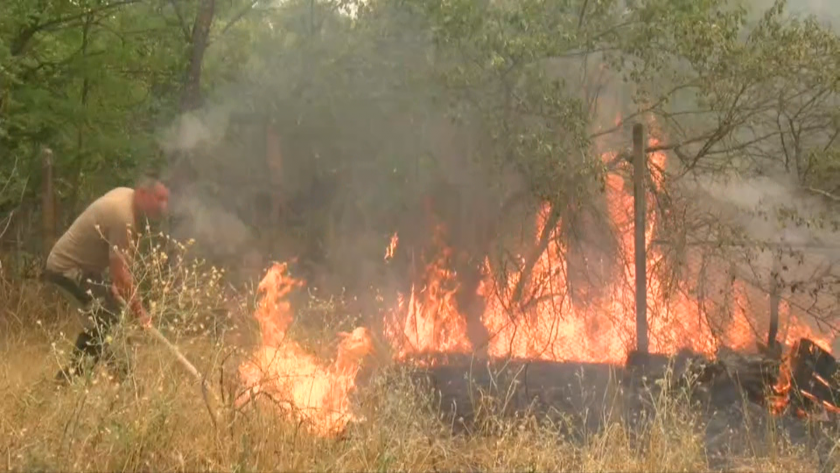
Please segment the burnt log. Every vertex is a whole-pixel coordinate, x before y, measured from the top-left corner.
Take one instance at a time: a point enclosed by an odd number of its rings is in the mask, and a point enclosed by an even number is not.
[[[834,413],[840,413],[840,384],[837,380],[837,361],[831,354],[817,345],[813,341],[803,338],[796,343],[792,350],[790,361],[791,384],[790,389],[790,402],[793,409],[807,412],[819,407],[825,408]]]

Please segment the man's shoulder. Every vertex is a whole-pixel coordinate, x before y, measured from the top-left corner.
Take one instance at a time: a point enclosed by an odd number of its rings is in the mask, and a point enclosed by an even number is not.
[[[123,218],[133,217],[133,201],[134,189],[123,187],[118,187],[108,192],[95,201],[93,205],[100,214],[106,214],[103,216],[111,216]]]
[[[56,243],[48,259],[48,267],[64,270],[73,267],[80,267],[90,271],[102,271],[107,265],[107,257],[101,257],[102,240],[119,244],[125,240],[124,236],[127,225],[133,225],[133,188],[115,188],[94,201],[84,210]]]
[[[109,233],[115,231],[124,231],[128,225],[133,227],[135,223],[134,220],[133,199],[134,189],[121,187],[112,190],[102,196],[91,205],[91,210],[97,225],[102,226],[101,230],[105,231]]]
[[[97,201],[114,202],[120,201],[122,202],[126,201],[130,201],[134,194],[134,189],[127,187],[117,187],[102,195]]]

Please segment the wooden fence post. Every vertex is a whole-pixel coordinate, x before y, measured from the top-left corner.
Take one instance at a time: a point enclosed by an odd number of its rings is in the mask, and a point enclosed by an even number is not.
[[[637,352],[641,354],[647,354],[649,350],[646,291],[646,255],[645,240],[646,218],[646,201],[645,184],[647,167],[646,163],[645,138],[644,128],[642,124],[638,123],[633,126],[633,155],[634,171],[633,175],[634,193],[634,236],[635,270],[635,304],[636,322]]]
[[[767,348],[773,353],[780,350],[780,346],[777,340],[779,324],[780,292],[779,284],[780,272],[780,254],[773,253],[773,266],[771,272],[769,285],[770,287],[769,301],[770,305],[770,322],[768,335]]]
[[[53,171],[54,167],[53,156],[51,149],[44,147],[41,152],[42,170],[42,240],[43,246],[42,250],[45,258],[49,254],[56,239],[56,205],[54,187],[54,175]]]

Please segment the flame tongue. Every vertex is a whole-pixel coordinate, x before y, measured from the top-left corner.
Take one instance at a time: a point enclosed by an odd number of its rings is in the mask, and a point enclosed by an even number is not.
[[[574,281],[568,275],[567,246],[559,237],[560,225],[550,230],[551,236],[546,247],[529,272],[511,271],[501,284],[494,277],[489,258],[485,259],[485,276],[477,292],[484,299],[485,307],[480,319],[489,336],[487,351],[491,357],[622,364],[635,344],[634,237],[634,198],[623,177],[613,172],[607,178],[606,203],[608,218],[617,238],[619,261],[607,280],[594,282],[602,286],[585,298],[571,298],[569,288]],[[756,346],[755,314],[747,310],[747,286],[738,279],[719,292],[728,291],[735,303],[718,326],[712,326],[704,302],[682,291],[670,291],[672,285],[656,268],[661,267],[665,256],[652,242],[658,216],[655,205],[649,205],[645,235],[648,265],[647,297],[650,351],[667,355],[686,350],[714,357],[721,345],[738,350],[753,350]],[[419,353],[464,353],[473,349],[466,332],[466,317],[457,309],[455,276],[448,268],[449,249],[439,240],[442,229],[438,227],[435,239],[443,249],[427,267],[424,284],[413,288],[408,296],[401,296],[386,325],[385,334],[394,349],[396,359],[402,360]],[[780,308],[780,317],[791,326],[781,343],[789,343],[803,336],[827,345],[828,337],[816,334],[792,314],[784,301]],[[663,187],[661,169],[666,167],[666,156],[662,151],[649,154],[653,189]],[[546,203],[538,216],[534,233],[536,240],[547,224],[548,207]],[[602,157],[606,162],[615,162],[615,153],[604,153]],[[386,249],[386,256],[393,254],[396,238]],[[652,136],[648,144],[655,147],[659,142]],[[528,277],[524,284],[518,284],[520,277]]]
[[[436,226],[435,241],[441,249],[437,256],[426,269],[423,288],[412,287],[409,298],[400,295],[396,309],[390,314],[385,327],[385,334],[395,351],[395,358],[402,360],[414,355],[429,353],[468,353],[473,349],[467,335],[466,318],[459,312],[455,297],[458,289],[455,274],[447,268],[451,251],[443,244],[443,227]]]
[[[301,286],[302,282],[287,275],[287,265],[275,264],[260,283],[258,290],[262,294],[255,316],[260,324],[262,335],[262,344],[250,361],[240,366],[240,375],[246,385],[253,387],[253,392],[260,392],[270,397],[285,413],[301,421],[315,434],[325,436],[338,434],[353,417],[350,404],[350,393],[355,389],[355,381],[362,359],[373,350],[372,340],[367,329],[361,327],[348,334],[342,333],[335,362],[327,363],[306,352],[295,342],[285,337],[288,327],[294,317],[287,296],[295,288]]]

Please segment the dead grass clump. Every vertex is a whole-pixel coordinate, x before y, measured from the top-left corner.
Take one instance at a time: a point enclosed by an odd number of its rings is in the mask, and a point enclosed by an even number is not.
[[[117,386],[100,376],[88,383],[60,390],[37,376],[2,377],[0,392],[0,436],[7,469],[82,471],[141,470],[212,471],[430,471],[708,471],[701,435],[702,428],[683,407],[663,401],[657,408],[658,415],[633,426],[617,421],[581,441],[565,436],[563,426],[550,422],[534,412],[512,418],[487,411],[483,425],[468,434],[453,434],[452,425],[458,419],[441,418],[434,393],[416,383],[407,368],[394,366],[379,369],[357,393],[355,401],[359,421],[350,425],[339,439],[313,437],[302,425],[285,416],[269,401],[259,399],[241,413],[223,416],[217,429],[212,425],[195,383],[183,374],[161,347],[145,345],[136,348],[137,367],[130,381]],[[742,471],[781,471],[783,464],[796,470],[815,463],[804,451],[779,447],[772,456],[733,459],[727,468]],[[47,357],[50,348],[41,340],[39,350],[17,351],[17,347],[5,347],[3,354],[7,373],[25,356],[32,367],[35,357]],[[205,353],[201,368],[207,372],[216,372],[221,363],[216,346],[196,344],[187,351],[192,360]],[[498,405],[497,400],[485,399],[484,405]]]

